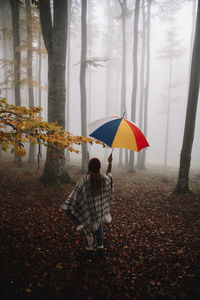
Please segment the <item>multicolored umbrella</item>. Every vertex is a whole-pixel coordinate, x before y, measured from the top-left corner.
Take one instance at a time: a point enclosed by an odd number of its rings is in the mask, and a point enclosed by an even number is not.
[[[114,117],[109,117],[103,118],[89,124],[88,126],[89,132],[89,136],[90,136],[105,143],[107,145],[112,148],[123,148],[132,150],[138,152],[143,148],[150,147],[144,135],[137,126],[133,123],[122,117],[112,116]]]

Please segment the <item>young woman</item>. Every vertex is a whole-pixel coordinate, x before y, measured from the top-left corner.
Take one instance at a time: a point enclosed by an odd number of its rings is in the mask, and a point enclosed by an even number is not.
[[[101,164],[98,158],[93,158],[89,161],[88,168],[88,174],[82,177],[79,181],[74,188],[72,192],[62,205],[62,209],[67,212],[70,217],[77,227],[77,230],[83,229],[86,239],[86,255],[90,258],[93,252],[93,233],[96,233],[98,254],[99,256],[103,256],[103,233],[102,224],[111,222],[110,208],[112,199],[113,189],[111,172],[112,166],[112,153],[108,158],[108,165],[107,170],[105,176],[100,173]]]

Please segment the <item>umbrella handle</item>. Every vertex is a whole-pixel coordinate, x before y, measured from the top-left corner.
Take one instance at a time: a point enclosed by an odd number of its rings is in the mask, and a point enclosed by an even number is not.
[[[114,148],[112,148],[112,150],[110,154],[111,156],[113,154]]]
[[[125,116],[126,112],[124,110],[124,112],[122,116],[122,120]]]

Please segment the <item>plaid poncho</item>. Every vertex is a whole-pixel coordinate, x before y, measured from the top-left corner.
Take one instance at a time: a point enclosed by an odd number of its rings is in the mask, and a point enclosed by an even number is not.
[[[110,205],[111,205],[113,189],[112,184],[112,178],[111,174],[107,174],[109,175],[104,175],[105,179],[101,194],[94,198],[91,193],[87,176],[83,176],[80,180],[76,185],[72,192],[67,199],[63,203],[62,207],[67,213],[71,214],[73,222],[78,226],[77,229],[83,226],[85,234],[95,232],[102,223],[108,222],[107,218],[110,214]]]

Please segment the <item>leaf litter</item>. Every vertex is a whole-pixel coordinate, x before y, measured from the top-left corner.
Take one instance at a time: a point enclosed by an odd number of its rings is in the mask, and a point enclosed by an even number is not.
[[[67,216],[59,214],[58,210],[64,198],[68,196],[73,186],[69,184],[59,186],[44,186],[39,183],[39,175],[32,172],[29,163],[21,173],[15,170],[12,165],[2,163],[0,171],[1,185],[0,197],[1,205],[0,229],[1,233],[0,249],[2,258],[0,276],[2,299],[72,299],[179,299],[185,300],[199,298],[200,294],[200,199],[199,180],[192,181],[193,194],[175,196],[171,193],[176,185],[176,177],[173,172],[165,173],[159,170],[152,169],[145,171],[138,170],[133,174],[128,173],[123,169],[114,170],[113,177],[115,192],[112,208],[112,224],[103,226],[104,234],[105,254],[104,258],[97,258],[95,250],[93,258],[88,261],[85,257],[85,242],[83,232],[77,232]],[[71,166],[70,174],[75,181],[81,176],[77,167]]]

